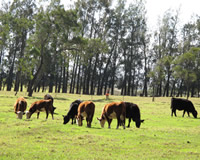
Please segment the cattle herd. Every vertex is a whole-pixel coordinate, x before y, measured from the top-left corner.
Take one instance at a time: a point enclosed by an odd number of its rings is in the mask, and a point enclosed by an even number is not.
[[[129,119],[128,126],[126,127],[130,127],[131,118],[134,121],[137,128],[140,128],[141,123],[145,121],[141,119],[140,110],[138,106],[136,104],[128,102],[113,102],[107,104],[103,107],[102,112],[100,118],[97,118],[98,122],[99,121],[102,128],[104,127],[106,120],[108,124],[108,128],[110,128],[111,123],[113,119],[117,119],[117,130],[120,125],[121,127],[122,125],[125,130],[125,121],[127,117]],[[39,117],[39,115],[41,111],[45,111],[46,113],[46,119],[48,119],[49,111],[51,114],[53,120],[54,110],[57,108],[53,106],[53,102],[54,100],[52,96],[48,94],[46,94],[43,100],[35,101],[37,102],[32,103],[28,111],[26,111],[27,106],[27,102],[24,97],[19,97],[14,105],[14,111],[17,116],[17,118],[22,119],[23,115],[26,114],[26,118],[30,120],[32,113],[37,113],[37,120]],[[92,122],[95,111],[95,104],[91,101],[87,101],[75,100],[75,101],[71,103],[68,113],[65,115],[63,115],[63,120],[64,120],[63,124],[67,124],[70,120],[71,118],[71,124],[77,123],[79,125],[77,126],[82,126],[82,122],[85,118],[87,123],[87,127],[91,127]],[[196,117],[197,119],[197,111],[196,111],[194,106],[191,101],[185,99],[177,98],[173,98],[175,97],[171,98],[171,116],[175,115],[176,117],[176,110],[183,110],[183,118],[186,111],[189,117],[191,112],[195,119]]]

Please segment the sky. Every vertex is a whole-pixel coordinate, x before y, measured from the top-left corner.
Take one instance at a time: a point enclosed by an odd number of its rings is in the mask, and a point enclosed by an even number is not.
[[[165,12],[169,9],[178,10],[180,7],[179,19],[180,17],[180,25],[183,24],[190,22],[192,15],[194,15],[196,14],[200,16],[200,0],[146,0],[147,4],[146,2],[147,15],[148,21],[149,26],[154,28],[157,26],[158,22],[158,17],[162,18]]]
[[[158,24],[158,17],[162,18],[165,12],[169,9],[171,9],[176,10],[180,8],[180,15],[179,13],[180,19],[180,25],[182,25],[190,21],[192,16],[192,15],[196,14],[200,16],[200,0],[146,0],[147,19],[148,19],[147,23],[149,28],[154,29],[155,29]],[[61,3],[73,3],[74,0],[61,0]],[[127,3],[129,3],[133,0],[127,0]],[[1,4],[3,0],[0,0],[0,4]],[[4,0],[7,1],[9,0]],[[115,1],[117,0],[112,0]]]
[[[169,9],[175,10],[175,11],[180,9],[180,14],[179,12],[180,20],[180,26],[184,24],[189,22],[191,19],[192,15],[194,15],[196,14],[200,16],[200,0],[146,0],[147,19],[147,21],[148,27],[152,29],[152,30],[156,29],[156,28],[158,24],[158,17],[162,18],[165,12]],[[74,0],[61,0],[62,3],[73,3]],[[127,3],[131,3],[132,0],[127,0]],[[115,1],[117,0],[112,0]]]

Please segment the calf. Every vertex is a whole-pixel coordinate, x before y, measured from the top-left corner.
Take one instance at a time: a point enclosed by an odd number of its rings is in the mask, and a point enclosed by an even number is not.
[[[79,126],[82,126],[82,121],[85,116],[86,118],[87,124],[87,128],[88,127],[90,128],[91,126],[91,122],[92,124],[93,117],[95,110],[95,106],[93,102],[89,101],[85,101],[81,103],[80,104],[78,108],[77,121],[77,122]]]
[[[46,111],[46,119],[48,119],[49,110],[52,116],[52,119],[54,119],[53,115],[54,111],[53,105],[52,104],[52,100],[50,99],[48,100],[40,100],[33,103],[32,104],[29,110],[29,111],[26,112],[27,119],[30,119],[32,114],[36,112],[37,112],[37,120],[39,117],[39,115],[41,111]]]
[[[54,100],[52,96],[48,94],[47,93],[44,97],[44,101],[45,100],[51,99],[52,101],[52,106],[54,101]],[[53,110],[55,110],[57,108],[53,106]]]
[[[64,124],[68,123],[71,117],[72,123],[72,124],[76,122],[76,117],[78,112],[77,112],[79,104],[83,101],[80,100],[75,100],[75,101],[71,103],[69,110],[66,116],[63,115],[64,122],[62,123]]]
[[[128,102],[124,102],[126,106],[126,118],[130,119],[129,120],[129,122],[127,127],[131,127],[130,126],[131,119],[134,121],[137,128],[140,128],[141,123],[145,121],[143,120],[141,120],[140,117],[140,111],[139,107],[135,104]]]
[[[106,121],[108,122],[108,127],[109,129],[112,121],[112,119],[117,119],[117,130],[119,126],[119,125],[123,125],[124,130],[125,129],[125,125],[126,111],[126,107],[124,102],[111,102],[113,103],[106,104],[103,109],[102,112],[101,117],[99,118],[97,118],[100,122],[102,128],[103,128]]]
[[[198,114],[194,107],[194,106],[190,100],[178,98],[172,98],[171,101],[171,108],[172,111],[171,114],[172,117],[174,113],[175,116],[177,116],[176,113],[176,109],[179,110],[183,110],[183,118],[186,111],[188,113],[188,117],[190,112],[193,114],[194,118],[197,118],[197,114]]]
[[[27,107],[27,103],[24,97],[20,97],[20,99],[19,97],[14,105],[14,112],[18,115],[16,116],[20,119],[22,119],[24,112],[25,111]]]

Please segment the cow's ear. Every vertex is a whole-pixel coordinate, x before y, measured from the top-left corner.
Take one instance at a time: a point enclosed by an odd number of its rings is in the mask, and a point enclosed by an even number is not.
[[[64,119],[64,117],[66,116],[62,115]]]
[[[142,124],[144,121],[144,120],[140,120]]]

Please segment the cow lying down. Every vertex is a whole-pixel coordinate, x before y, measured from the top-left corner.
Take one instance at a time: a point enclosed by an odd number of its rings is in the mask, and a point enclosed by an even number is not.
[[[194,105],[193,104],[190,100],[178,98],[172,98],[171,101],[171,108],[172,111],[171,114],[172,117],[174,113],[175,116],[177,116],[176,114],[176,110],[183,110],[183,116],[182,114],[183,118],[186,111],[188,114],[188,116],[190,116],[189,113],[192,113],[195,119],[196,117],[197,119],[197,114],[198,114],[196,110],[195,109]]]
[[[32,104],[30,108],[29,107],[29,111],[26,111],[26,118],[29,119],[30,119],[33,113],[37,113],[37,120],[39,117],[39,115],[41,111],[45,111],[46,113],[46,119],[48,119],[49,112],[51,113],[52,117],[53,120],[54,118],[53,116],[55,108],[53,108],[52,100],[50,99],[46,100],[40,100],[33,103]]]

